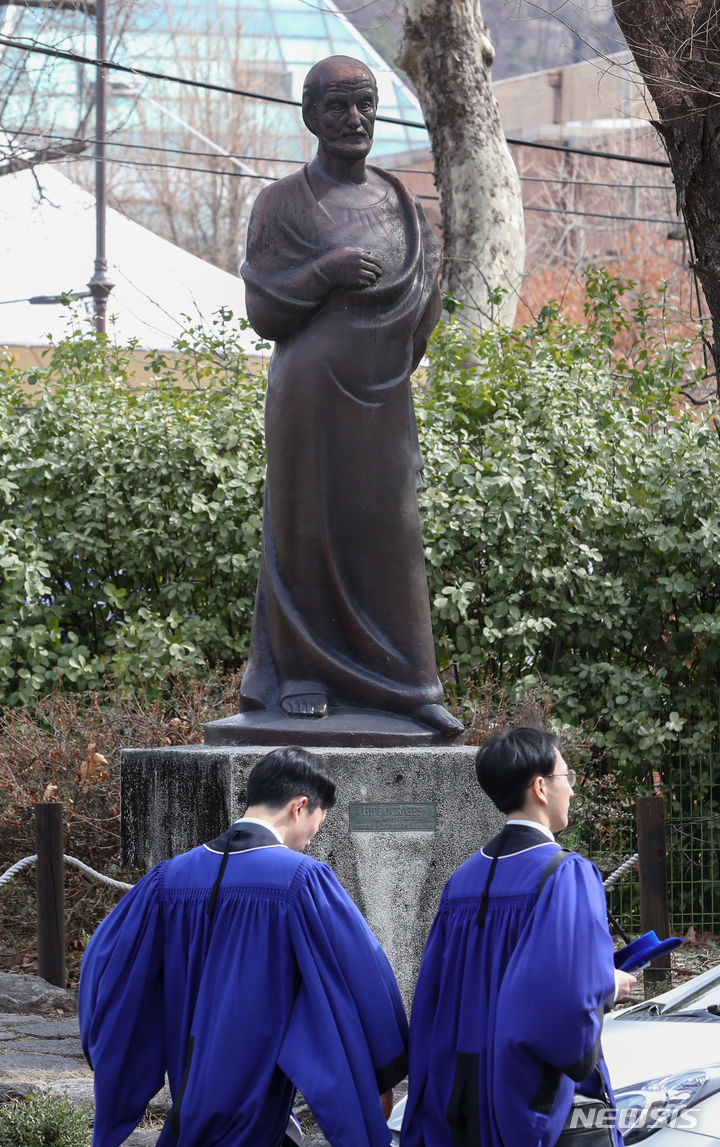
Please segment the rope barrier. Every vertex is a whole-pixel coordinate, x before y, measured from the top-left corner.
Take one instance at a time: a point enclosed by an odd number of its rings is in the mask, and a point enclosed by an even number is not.
[[[640,854],[636,853],[625,861],[612,873],[603,881],[604,888],[608,889],[620,880],[622,876],[632,869],[638,862]]]
[[[124,891],[131,889],[134,885],[119,881],[100,873],[76,858],[67,855],[63,855],[64,862],[79,869],[79,870],[105,884]],[[36,854],[21,859],[0,875],[0,885],[7,883],[21,871],[36,862],[38,858]]]
[[[5,871],[0,877],[0,885],[8,882],[16,875],[25,868],[28,867],[37,861],[37,854],[21,859]]]
[[[98,872],[76,858],[64,854],[63,858],[65,863],[75,867],[86,874],[112,887],[125,891],[131,889],[134,885],[116,880]],[[636,853],[625,861],[603,881],[604,889],[610,888],[638,863],[639,855]],[[7,883],[17,874],[37,861],[37,854],[20,859],[0,876],[0,885]]]
[[[70,864],[86,874],[91,876],[112,887],[123,890],[128,890],[132,888],[132,884],[127,883],[116,880],[98,872],[74,857],[64,855],[63,858],[66,864]]]

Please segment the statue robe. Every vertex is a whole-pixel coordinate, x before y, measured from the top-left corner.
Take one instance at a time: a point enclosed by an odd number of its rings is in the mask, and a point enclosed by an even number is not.
[[[409,380],[439,315],[439,245],[417,203],[401,183],[386,173],[375,171],[388,190],[381,202],[363,209],[324,207],[317,201],[304,169],[262,190],[256,201],[249,226],[247,259],[243,266],[248,315],[257,332],[276,343],[269,370],[265,425],[268,462],[264,507],[262,563],[256,600],[250,656],[241,691],[244,708],[273,707],[292,694],[326,692],[330,702],[400,712],[443,699],[435,662],[417,497],[421,463]],[[332,249],[346,246],[366,249],[381,258],[384,270],[377,286],[360,290],[333,290],[318,302],[317,259]]]

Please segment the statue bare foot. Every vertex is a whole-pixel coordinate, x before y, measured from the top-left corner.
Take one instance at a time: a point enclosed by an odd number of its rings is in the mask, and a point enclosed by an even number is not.
[[[410,714],[413,718],[431,727],[446,736],[457,736],[465,730],[462,723],[440,704],[434,704],[428,703],[417,707]]]
[[[326,717],[328,710],[328,702],[327,695],[323,693],[293,694],[282,698],[280,704],[283,712],[290,716],[317,718]]]

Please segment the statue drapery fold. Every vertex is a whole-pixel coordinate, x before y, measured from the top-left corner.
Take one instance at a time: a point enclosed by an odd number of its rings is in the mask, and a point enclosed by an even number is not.
[[[443,700],[436,669],[416,490],[421,466],[409,379],[441,310],[437,282],[440,248],[417,202],[397,179],[372,168],[386,194],[377,203],[358,208],[320,205],[303,170],[261,191],[251,217],[244,268],[248,315],[257,332],[276,342],[269,372],[265,419],[268,461],[263,526],[263,551],[249,661],[240,694],[245,709],[275,707],[292,694],[325,693],[330,703],[404,712]],[[384,271],[377,285],[364,289],[323,291],[317,259],[338,246],[370,249],[382,260]]]

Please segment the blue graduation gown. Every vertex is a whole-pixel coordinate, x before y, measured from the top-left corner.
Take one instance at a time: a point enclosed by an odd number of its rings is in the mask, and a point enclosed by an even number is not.
[[[280,845],[265,828],[237,825],[219,839],[154,867],[125,897],[94,933],[83,959],[78,1000],[83,1047],[95,1073],[96,1116],[92,1147],[117,1147],[136,1125],[167,1072],[174,1105],[157,1147],[277,1147],[282,1142],[296,1086],[301,1090],[329,1142],[344,1147],[386,1147],[390,1139],[377,1096],[406,1075],[406,1021],[402,1002],[387,960],[367,924],[328,866]],[[220,885],[216,884],[229,838],[231,843]],[[214,915],[207,911],[215,896]]]
[[[484,923],[477,924],[481,900],[499,837],[461,866],[448,881],[424,952],[411,1017],[409,1093],[401,1140],[404,1147],[550,1147],[555,1144],[570,1109],[575,1090],[599,1095],[602,1063],[600,1039],[604,1006],[614,995],[613,945],[608,929],[604,892],[597,868],[574,852],[564,859],[537,896],[543,872],[558,846],[537,830],[517,826],[507,830],[490,889]]]

